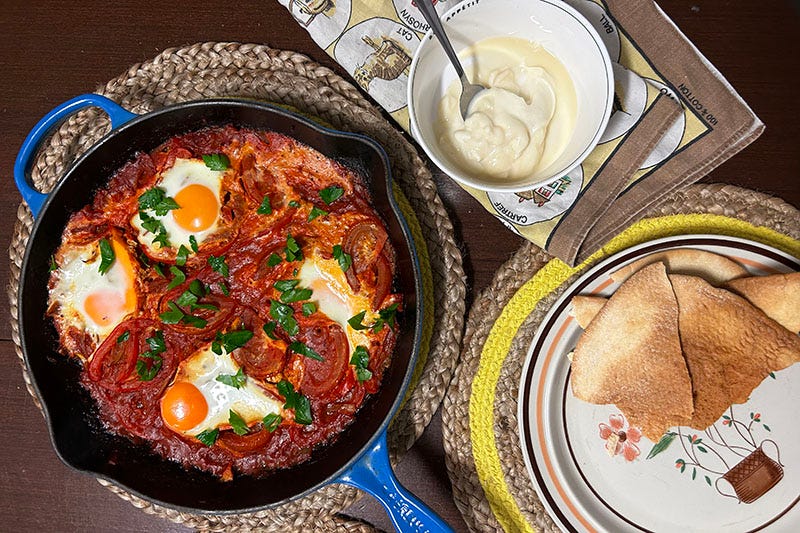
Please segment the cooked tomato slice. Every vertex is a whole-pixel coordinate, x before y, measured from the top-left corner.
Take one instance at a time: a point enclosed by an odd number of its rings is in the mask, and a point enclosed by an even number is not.
[[[260,319],[254,310],[244,308],[239,314],[242,319],[244,327],[253,332],[253,336],[245,345],[238,348],[232,352],[232,356],[239,365],[243,366],[247,375],[259,379],[264,379],[281,371],[284,367],[286,360],[286,353],[287,343],[280,338],[272,339],[263,331],[264,321]]]
[[[304,369],[299,389],[305,394],[312,397],[322,397],[334,387],[341,377],[348,365],[348,358],[349,346],[347,336],[339,324],[328,319],[316,319],[305,322],[301,326],[298,339],[321,356],[323,360],[321,361],[300,355]]]
[[[107,388],[115,389],[121,383],[130,377],[134,370],[138,354],[139,337],[142,326],[151,321],[144,319],[130,319],[122,322],[114,329],[93,354],[87,366],[87,372],[90,379]]]
[[[238,435],[232,431],[221,431],[216,443],[225,449],[237,455],[243,455],[264,448],[270,441],[273,434],[262,427],[259,431],[252,431],[244,435]]]
[[[361,222],[352,228],[348,233],[343,244],[343,251],[352,257],[352,266],[346,273],[347,280],[353,290],[357,292],[361,291],[363,285],[374,291],[372,301],[374,308],[378,308],[391,289],[392,273],[392,265],[386,247],[388,237],[385,231],[372,222]]]

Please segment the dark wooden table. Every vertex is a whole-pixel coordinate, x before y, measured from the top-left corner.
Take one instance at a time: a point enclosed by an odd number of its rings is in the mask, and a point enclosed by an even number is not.
[[[89,91],[124,72],[129,65],[148,60],[166,48],[206,41],[229,41],[263,43],[282,49],[299,51],[347,76],[298,26],[276,0],[177,2],[75,0],[71,2],[6,0],[0,10],[0,169],[2,176],[0,243],[8,249],[20,198],[12,183],[13,161],[23,139],[35,122],[55,105],[75,95]],[[766,133],[752,145],[706,177],[704,181],[730,183],[777,195],[800,208],[800,100],[797,95],[800,19],[795,2],[684,1],[661,1],[662,8],[725,76],[767,125]],[[0,453],[0,529],[18,531],[183,531],[182,526],[145,514],[99,485],[92,477],[70,471],[54,455],[43,419],[26,391],[12,341],[8,306],[0,310],[0,408],[3,434]],[[472,297],[488,285],[494,272],[522,243],[444,175],[436,173],[441,196],[453,220],[462,249]],[[444,463],[439,414],[396,471],[399,479],[460,531],[467,529],[453,501]],[[366,498],[353,505],[351,513],[386,529],[392,529],[379,505]],[[9,261],[0,261],[0,286],[8,286]]]

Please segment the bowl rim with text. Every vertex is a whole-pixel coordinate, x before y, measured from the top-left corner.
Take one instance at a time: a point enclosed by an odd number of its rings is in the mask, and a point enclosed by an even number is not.
[[[495,178],[487,179],[465,169],[452,160],[441,147],[434,125],[438,117],[438,107],[446,86],[444,80],[457,78],[442,49],[430,29],[423,38],[414,55],[409,72],[407,95],[411,134],[432,161],[449,176],[462,185],[488,192],[518,192],[532,189],[567,174],[580,165],[598,144],[610,117],[614,95],[614,80],[611,59],[601,37],[586,18],[568,4],[558,0],[472,0],[457,5],[445,12],[440,18],[457,54],[480,40],[492,37],[521,37],[540,44],[564,65],[575,85],[577,104],[575,127],[570,141],[561,156],[540,175],[534,174],[527,178],[502,182]]]

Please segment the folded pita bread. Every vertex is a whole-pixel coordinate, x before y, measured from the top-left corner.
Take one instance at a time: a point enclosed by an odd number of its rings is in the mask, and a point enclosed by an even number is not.
[[[713,287],[701,278],[683,275],[668,275],[678,301],[680,336],[681,344],[691,378],[694,396],[694,413],[689,426],[702,431],[717,420],[731,404],[745,402],[751,393],[770,372],[781,370],[800,360],[800,338],[774,321],[743,298],[727,290]]]
[[[599,296],[576,295],[571,299],[572,308],[569,313],[574,317],[581,328],[586,329],[588,325],[599,311],[607,302],[607,298]]]
[[[644,266],[656,262],[666,263],[667,271],[672,274],[684,274],[698,276],[706,280],[713,285],[718,286],[732,279],[749,275],[747,271],[743,266],[728,258],[714,253],[696,249],[680,248],[651,254],[621,268],[609,275],[616,283],[621,283],[635,272]]]
[[[640,427],[644,435],[656,442],[670,426],[685,425],[692,417],[692,389],[678,334],[678,306],[663,263],[656,263],[643,268],[622,285],[599,311],[577,343],[572,360],[571,381],[573,392],[578,399],[597,404],[616,404],[626,415],[630,424]]]
[[[800,272],[795,273],[741,278],[729,281],[726,286],[745,298],[771,318],[795,334],[800,332]]]

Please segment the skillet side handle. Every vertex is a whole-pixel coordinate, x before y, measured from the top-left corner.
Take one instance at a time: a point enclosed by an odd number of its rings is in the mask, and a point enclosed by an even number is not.
[[[373,446],[336,481],[353,486],[367,492],[377,499],[387,511],[391,520],[398,532],[408,532],[453,533],[451,529],[444,520],[401,485],[394,475],[389,461],[386,437],[386,431],[384,431]]]
[[[30,176],[30,171],[33,160],[42,142],[54,128],[69,116],[83,108],[92,106],[101,108],[108,114],[111,120],[112,129],[117,128],[137,115],[126,110],[112,100],[96,94],[83,94],[65,102],[55,108],[42,118],[30,132],[26,138],[17,156],[14,167],[14,179],[17,187],[32,213],[36,217],[48,195],[36,190]]]

